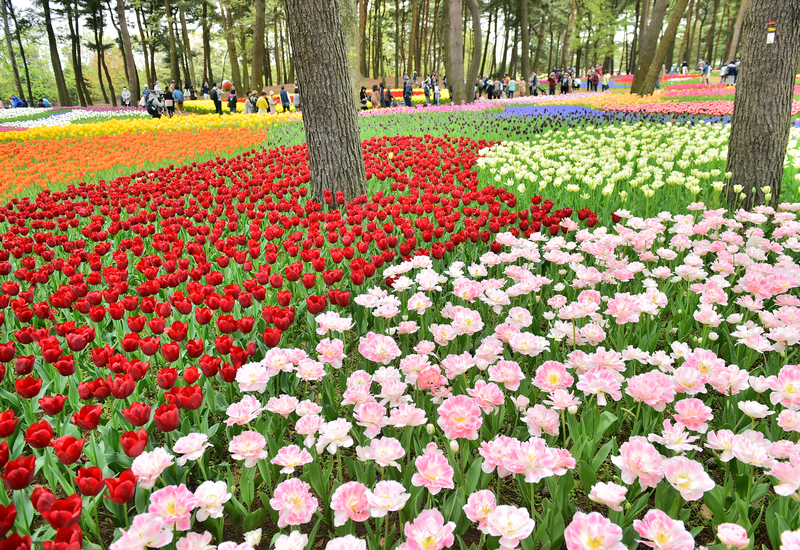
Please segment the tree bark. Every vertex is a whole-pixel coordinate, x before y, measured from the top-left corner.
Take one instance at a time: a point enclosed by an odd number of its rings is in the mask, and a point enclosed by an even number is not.
[[[728,207],[750,209],[759,204],[768,204],[775,207],[779,201],[785,159],[791,124],[791,112],[795,74],[800,54],[800,7],[795,0],[760,0],[747,3],[742,32],[742,57],[735,98],[728,152],[727,171],[732,174],[726,187]],[[774,43],[768,44],[765,24],[776,21]]]
[[[220,0],[220,5],[221,17],[223,24],[223,31],[225,36],[228,53],[228,57],[230,62],[232,75],[231,80],[238,94],[243,92],[239,62],[233,33],[234,32],[232,18],[229,6],[227,10],[222,0]]]
[[[128,29],[127,21],[125,15],[124,0],[117,0],[117,14],[119,25],[120,33],[122,37],[123,46],[125,54],[125,61],[128,72],[128,87],[131,92],[133,98],[137,100],[141,96],[139,80],[132,49],[130,35]]]
[[[532,72],[533,71],[539,72],[541,56],[543,49],[543,44],[544,40],[543,33],[549,7],[549,5],[545,5],[543,8],[542,15],[539,27],[539,33],[537,39],[537,46],[533,62]],[[523,78],[528,78],[532,75],[528,74],[529,75],[523,75]]]
[[[29,97],[33,98],[33,95],[29,70],[24,47],[21,40],[20,29],[19,25],[17,21],[12,0],[8,0],[8,10],[15,27],[15,36],[22,60],[22,62],[26,80],[28,95]]]
[[[483,52],[481,64],[479,71],[482,76],[486,74],[485,71],[485,67],[486,59],[488,51],[491,34],[491,28],[493,15],[495,14],[495,11],[490,11],[488,23],[487,28],[487,36]]]
[[[178,62],[175,34],[173,30],[173,23],[174,17],[170,0],[164,0],[164,4],[166,13],[166,20],[168,29],[169,45],[170,73],[171,80],[175,81],[178,86],[180,83],[180,68]],[[166,84],[163,88],[167,88],[170,84]]]
[[[254,0],[255,19],[253,33],[252,73],[252,87],[259,92],[264,88],[264,81],[262,72],[265,49],[265,0]]]
[[[569,18],[564,34],[560,62],[561,68],[566,69],[570,64],[570,57],[572,33],[574,29],[577,12],[577,7],[576,0],[572,0]]]
[[[186,82],[190,84],[195,81],[197,76],[194,65],[193,54],[191,49],[185,15],[183,8],[179,7],[179,13],[182,33],[183,49],[185,54],[188,67],[188,75],[184,75]],[[263,37],[263,28],[261,34]]]
[[[467,100],[467,86],[465,82],[463,47],[463,36],[461,32],[462,0],[448,0],[444,7],[444,13],[448,19],[447,23],[443,23],[443,28],[446,41],[444,50],[445,58],[445,70],[448,77],[448,84],[452,87],[451,102],[458,106]]]
[[[368,5],[368,0],[358,0],[359,4],[359,65],[361,74],[366,77],[369,73],[368,72],[366,53],[367,49],[366,36]]]
[[[500,76],[503,77],[507,71],[507,59],[509,36],[509,15],[507,11],[505,11],[504,24],[504,37],[502,55],[501,63],[500,68]]]
[[[634,25],[633,34],[628,60],[626,67],[626,73],[628,74],[632,73],[634,64],[635,63],[639,37],[640,17],[640,12],[641,0],[636,0]]]
[[[640,94],[640,90],[653,60],[658,44],[658,40],[669,3],[669,0],[655,0],[651,20],[641,38],[639,54],[630,93],[636,94]]]
[[[719,0],[714,0],[713,9],[711,13],[711,26],[709,32],[707,36],[706,47],[706,56],[709,63],[713,64],[713,57],[714,43],[716,23],[717,16],[717,12],[719,8]]]
[[[72,104],[66,84],[60,60],[58,47],[55,35],[52,26],[50,7],[49,0],[41,0],[45,21],[46,32],[47,31],[51,62],[58,92],[59,102],[60,106],[71,106]]]
[[[416,57],[416,50],[418,47],[418,36],[419,14],[419,0],[411,0],[411,10],[412,14],[411,21],[410,37],[409,54],[406,61],[406,72],[410,77],[413,73],[414,70],[419,68],[413,64]]]
[[[98,80],[104,103],[109,103],[109,99],[105,87],[103,80],[102,65],[102,51],[103,47],[102,42],[99,36],[99,31],[98,27],[102,25],[97,25],[97,18],[96,13],[93,16],[93,31],[95,38],[95,43],[97,55],[96,56],[96,67]]]
[[[4,31],[8,52],[12,67],[13,74],[17,92],[21,98],[25,96],[25,91],[22,84],[14,50],[10,28],[8,22],[8,15],[5,0],[0,0],[0,5],[2,5],[2,14],[4,27]]]
[[[748,2],[748,0],[742,0],[734,28],[730,46],[725,55],[726,59],[730,60],[736,58],[741,34],[743,21]]]
[[[467,69],[466,82],[466,99],[467,103],[472,103],[475,99],[475,95],[473,88],[476,82],[481,61],[480,57],[482,46],[482,33],[480,21],[480,9],[477,0],[465,0],[468,9],[472,19],[473,37],[471,61]]]
[[[648,95],[652,94],[660,76],[661,68],[667,54],[667,51],[671,44],[674,46],[674,40],[681,20],[689,0],[677,0],[671,16],[669,20],[668,26],[655,53],[646,76],[639,91],[639,95]]]
[[[202,27],[203,52],[204,60],[204,67],[203,78],[206,83],[212,84],[214,79],[211,64],[210,31],[210,24],[208,18],[208,2],[204,0],[202,4],[202,17],[201,21]]]
[[[366,192],[366,176],[356,107],[352,99],[353,83],[349,66],[340,11],[339,0],[285,0],[287,23],[297,62],[298,81],[303,91],[303,121],[308,147],[310,174],[310,199],[324,205],[324,190],[342,191],[348,203]]]
[[[688,61],[687,46],[691,37],[691,16],[695,0],[690,0],[690,2],[686,14],[686,20],[685,29],[679,52],[678,60],[679,66],[684,61]]]
[[[79,50],[79,30],[77,27],[78,19],[77,15],[73,18],[73,6],[71,0],[67,0],[64,4],[66,8],[66,12],[69,36],[71,47],[71,53],[74,77],[75,75],[76,88],[80,105],[85,107],[89,105],[91,101],[88,92],[86,88],[82,70],[82,62]]]
[[[274,37],[275,45],[274,49],[275,53],[276,75],[276,85],[280,84],[283,81],[281,73],[281,57],[279,36],[278,29],[278,11],[276,6],[273,12],[274,19],[273,24]]]
[[[522,79],[527,80],[530,76],[530,27],[528,9],[528,0],[519,0],[519,15],[521,23],[521,38],[522,42],[521,61],[521,67]]]

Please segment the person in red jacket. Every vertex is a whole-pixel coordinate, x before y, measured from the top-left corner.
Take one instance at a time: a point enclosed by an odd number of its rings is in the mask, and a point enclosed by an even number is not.
[[[555,74],[551,72],[549,75],[548,79],[549,91],[549,95],[555,95],[556,86],[557,82],[555,76]]]

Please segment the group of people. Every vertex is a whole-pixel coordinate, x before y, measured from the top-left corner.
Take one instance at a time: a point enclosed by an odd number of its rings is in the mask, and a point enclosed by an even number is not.
[[[476,93],[476,97],[481,97],[485,91],[487,99],[498,99],[504,97],[509,98],[513,98],[518,91],[521,98],[526,95],[526,82],[522,79],[518,81],[510,77],[508,73],[502,78],[492,79],[486,75],[478,78],[475,83]]]
[[[0,98],[0,109],[22,108],[26,107],[49,108],[53,105],[45,98],[41,98],[38,103],[28,102],[22,97],[11,94],[8,103],[4,103]]]
[[[146,85],[143,91],[142,96],[139,102],[139,107],[144,107],[153,118],[160,118],[165,114],[171,119],[177,112],[182,114],[184,101],[186,96],[194,97],[194,90],[189,83],[186,83],[185,92],[180,89],[173,80],[166,89],[162,89],[160,82],[156,80],[156,83],[152,90]],[[121,98],[123,102],[123,106],[130,106],[130,93],[125,86],[121,94]]]
[[[738,75],[738,71],[741,59],[737,59],[722,63],[719,70],[721,84],[735,85]],[[711,64],[700,58],[696,69],[701,73],[701,79],[703,83],[709,84],[712,70]],[[685,59],[680,66],[680,71],[682,75],[688,75],[689,69],[688,63]]]
[[[259,92],[255,90],[247,92],[243,107],[243,114],[278,114],[277,106],[281,105],[284,113],[290,111],[292,106],[299,112],[301,108],[299,86],[295,84],[292,96],[282,85],[278,96],[272,91],[268,92],[264,91]],[[217,83],[213,82],[210,88],[207,82],[203,82],[202,91],[204,99],[213,101],[216,114],[223,115],[222,104],[223,96],[226,92],[229,111],[233,113],[238,113],[238,98],[236,90],[232,87],[226,91],[218,87]]]
[[[418,82],[418,76],[415,71],[412,80],[408,75],[404,75],[402,93],[402,102],[407,107],[411,107],[415,88],[422,89],[425,99],[424,105],[428,106],[432,105],[439,106],[441,101],[441,89],[439,85],[439,78],[437,72],[426,75],[422,82]],[[362,110],[372,109],[387,108],[397,106],[398,102],[392,97],[391,89],[383,82],[373,85],[370,92],[365,85],[361,87],[359,97]],[[446,75],[443,79],[443,85],[447,88],[447,78]]]

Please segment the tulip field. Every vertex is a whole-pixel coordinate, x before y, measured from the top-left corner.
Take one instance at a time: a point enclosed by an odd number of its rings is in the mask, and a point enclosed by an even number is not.
[[[360,114],[368,193],[345,205],[342,192],[325,192],[324,205],[308,200],[310,173],[301,114],[212,116],[200,101],[191,115],[155,121],[134,110],[39,116],[34,112],[0,118],[0,441],[0,550],[145,550],[477,550],[800,549],[800,340],[800,128],[792,130],[779,206],[728,210],[723,190],[733,90],[675,78],[652,97],[632,99],[625,93],[577,94],[371,111]]]

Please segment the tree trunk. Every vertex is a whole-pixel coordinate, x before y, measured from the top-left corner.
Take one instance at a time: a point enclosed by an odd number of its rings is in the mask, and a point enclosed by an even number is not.
[[[742,57],[735,98],[728,152],[727,171],[732,174],[727,185],[727,202],[730,209],[743,208],[749,210],[760,204],[768,204],[775,207],[779,202],[785,159],[791,124],[791,112],[795,75],[800,55],[800,7],[795,0],[761,0],[748,2],[744,18],[742,36]],[[767,29],[774,29],[774,43],[768,44]],[[771,26],[765,29],[765,23]]]
[[[447,0],[443,12],[447,19],[443,24],[444,35],[446,39],[444,51],[445,59],[445,71],[448,76],[448,82],[452,89],[451,100],[456,106],[467,100],[467,88],[464,77],[463,36],[461,32],[460,20],[462,16],[462,0]]]
[[[716,26],[717,12],[719,8],[719,0],[714,0],[714,4],[711,13],[711,24],[709,32],[706,39],[706,57],[709,63],[713,64],[713,55],[715,32]]]
[[[58,92],[59,102],[60,106],[71,106],[72,104],[66,84],[59,56],[59,50],[54,31],[53,32],[49,0],[42,0],[42,4],[50,52],[51,62]]]
[[[543,9],[539,29],[539,34],[537,38],[537,46],[533,62],[532,71],[539,73],[541,56],[543,49],[543,44],[544,40],[543,33],[549,5],[545,5]],[[523,75],[523,78],[528,78],[532,75],[528,74],[529,75]]]
[[[183,46],[188,66],[188,75],[183,75],[188,85],[195,81],[197,76],[194,65],[193,54],[191,49],[185,15],[183,8],[179,6],[179,12],[182,34]],[[263,37],[263,27],[261,34]]]
[[[98,24],[97,12],[92,14],[93,18],[93,29],[97,54],[97,75],[100,88],[104,103],[109,103],[108,95],[105,88],[103,81],[102,65],[103,47],[102,39],[100,35],[102,27],[102,23]]]
[[[265,46],[263,54],[263,67],[265,86],[273,86],[271,65],[270,56],[269,33],[265,31],[264,35],[265,41]]]
[[[220,0],[221,19],[223,24],[223,31],[225,36],[232,77],[231,78],[233,85],[238,93],[242,93],[243,90],[239,62],[233,32],[233,23],[229,7],[227,10],[222,0]]]
[[[125,15],[124,0],[117,0],[117,14],[120,32],[122,39],[125,56],[124,55],[128,73],[128,87],[131,92],[133,98],[137,99],[141,96],[139,80],[132,49],[130,35],[128,31],[127,21]]]
[[[491,34],[492,19],[496,11],[490,11],[488,23],[487,28],[487,36],[485,44],[483,51],[482,59],[479,71],[482,76],[486,74],[485,71],[485,67],[486,59],[488,51]]]
[[[239,23],[239,34],[240,46],[238,49],[241,54],[241,79],[243,87],[239,93],[244,94],[245,91],[251,89],[248,69],[247,46],[245,31],[245,25]],[[237,6],[237,20],[240,21],[243,19],[243,15],[241,5]]]
[[[145,79],[147,84],[150,85],[154,84],[153,76],[150,61],[147,35],[142,20],[144,16],[140,8],[134,8],[140,37],[140,41],[142,45],[145,67]],[[126,78],[128,69],[126,62]],[[123,57],[125,57],[124,48],[123,50]]]
[[[665,67],[667,72],[669,72],[673,64],[674,51],[675,49],[676,37],[674,36],[667,50],[667,56],[664,62]]]
[[[639,36],[640,18],[640,14],[641,0],[637,0],[635,7],[635,14],[633,35],[629,55],[628,62],[626,68],[626,73],[631,75],[636,57]]]
[[[2,5],[2,13],[5,37],[9,56],[11,62],[13,74],[17,92],[21,98],[25,96],[25,91],[22,84],[13,46],[12,38],[8,21],[8,15],[5,0],[0,0],[0,5]],[[32,96],[30,99],[32,102]]]
[[[528,0],[519,0],[519,15],[521,23],[521,38],[522,42],[521,63],[521,67],[522,79],[527,80],[530,76],[530,27],[528,9]]]
[[[278,11],[276,6],[273,12],[274,19],[273,26],[275,46],[274,50],[275,52],[276,76],[276,85],[278,85],[282,82],[281,69],[281,57],[279,36],[278,29]]]
[[[640,40],[640,49],[631,89],[631,93],[640,94],[640,90],[653,60],[658,44],[658,40],[669,3],[669,0],[655,0],[651,20]]]
[[[645,78],[639,91],[639,95],[651,95],[655,89],[656,84],[659,80],[661,68],[667,54],[667,51],[671,44],[674,46],[674,40],[683,15],[689,0],[677,0],[676,4],[669,20],[668,26],[654,55],[650,66]]]
[[[720,21],[719,29],[717,35],[715,42],[714,51],[718,57],[720,54],[720,41],[725,31],[726,21],[730,22],[729,19],[729,8],[726,4],[723,15]],[[722,59],[722,61],[727,61],[727,59]],[[723,54],[725,53],[723,50]],[[727,50],[727,48],[724,49]]]
[[[500,76],[502,77],[506,74],[507,70],[507,59],[509,36],[509,16],[508,12],[505,12],[504,23],[504,37],[502,54],[502,58],[500,68]]]
[[[694,68],[698,65],[701,54],[702,46],[702,29],[705,23],[708,14],[705,12],[703,16],[700,20],[699,28],[697,30],[697,50],[695,59],[693,65]],[[709,59],[707,63],[712,63]]]
[[[518,59],[518,40],[519,26],[515,25],[514,29],[514,33],[512,41],[511,56],[509,69],[508,73],[510,74],[512,78],[515,78],[517,61]]]
[[[395,0],[395,18],[394,59],[394,69],[395,75],[394,88],[399,88],[400,68],[399,58],[400,44],[399,45],[400,37],[400,9],[399,0]]]
[[[466,77],[466,99],[467,103],[472,103],[475,99],[475,95],[473,88],[477,79],[479,67],[481,62],[480,57],[482,46],[482,34],[480,20],[480,9],[477,0],[465,0],[468,9],[472,19],[473,35],[472,42],[472,54]]]
[[[208,2],[204,0],[202,4],[202,34],[203,46],[204,66],[203,79],[207,84],[212,84],[214,79],[211,63],[210,32],[210,24],[208,18]]]
[[[70,42],[73,71],[75,77],[76,89],[80,106],[87,107],[90,100],[86,89],[82,71],[82,61],[79,52],[79,37],[76,23],[78,19],[73,20],[73,11],[72,0],[67,0],[65,3],[68,28]]]
[[[253,32],[252,74],[252,88],[260,93],[264,86],[264,81],[262,72],[265,49],[265,0],[255,0],[254,4],[255,16],[255,20]]]
[[[416,50],[418,47],[418,36],[419,14],[419,0],[411,0],[411,22],[410,37],[409,54],[406,61],[406,73],[410,76],[412,75],[415,68],[414,63],[416,56]]]
[[[298,79],[303,92],[303,121],[308,147],[310,174],[310,199],[325,205],[324,190],[344,192],[345,200],[349,202],[366,192],[366,176],[356,107],[352,99],[353,83],[349,66],[340,11],[339,0],[317,0],[313,2],[302,0],[285,0],[287,23],[297,62]]]
[[[742,27],[744,17],[748,1],[749,0],[742,0],[734,28],[730,45],[725,55],[728,60],[736,59],[738,50]]]
[[[562,69],[566,69],[569,65],[572,34],[575,24],[577,9],[576,0],[572,0],[570,13],[566,29],[565,30],[562,44],[562,48],[560,62]]]
[[[366,34],[368,7],[368,0],[358,0],[359,4],[359,65],[361,74],[365,76],[369,75],[368,70],[366,54],[367,48]]]
[[[171,80],[172,80],[179,84],[180,78],[180,69],[178,63],[177,51],[175,35],[173,28],[173,23],[174,17],[170,0],[164,0],[164,4],[166,13],[166,20],[168,29],[169,45],[170,73]],[[167,88],[170,84],[166,84],[163,88]]]
[[[8,9],[15,28],[15,36],[22,60],[22,62],[26,80],[28,95],[29,97],[33,98],[33,95],[29,70],[24,47],[21,40],[20,29],[17,21],[13,4],[11,0],[8,0]]]
[[[688,61],[689,54],[687,52],[687,46],[689,43],[691,36],[691,16],[695,0],[690,0],[690,1],[686,15],[686,20],[685,29],[679,52],[678,63],[680,64],[684,61]]]

